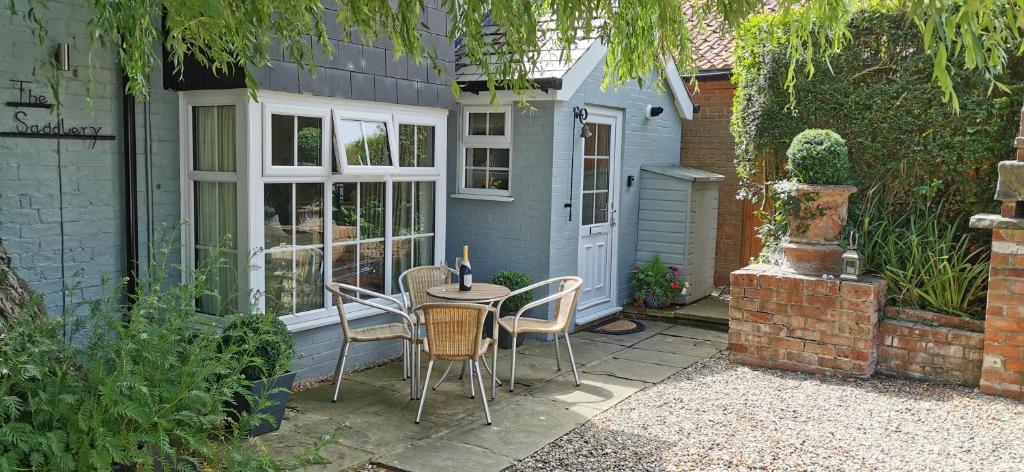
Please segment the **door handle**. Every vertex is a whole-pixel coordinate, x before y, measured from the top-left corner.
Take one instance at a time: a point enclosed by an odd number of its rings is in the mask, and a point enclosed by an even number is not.
[[[617,212],[617,210],[612,209],[614,210],[610,210],[609,215],[609,223],[612,227],[616,226],[616,220],[615,216]]]

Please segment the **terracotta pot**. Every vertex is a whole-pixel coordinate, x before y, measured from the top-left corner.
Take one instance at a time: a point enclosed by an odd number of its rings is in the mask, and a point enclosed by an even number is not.
[[[788,240],[782,246],[788,268],[797,273],[816,277],[825,274],[836,275],[841,272],[843,251],[838,243],[848,219],[848,203],[850,195],[857,191],[856,187],[845,185],[812,185],[792,183],[784,183],[777,186],[777,191],[792,194],[799,203],[796,208],[787,210],[788,230]]]
[[[857,187],[846,185],[812,185],[793,183],[778,184],[777,189],[781,192],[792,193],[800,203],[797,208],[789,211],[786,216],[789,223],[788,237],[792,243],[834,243],[838,241],[847,222],[849,196],[857,191]]]

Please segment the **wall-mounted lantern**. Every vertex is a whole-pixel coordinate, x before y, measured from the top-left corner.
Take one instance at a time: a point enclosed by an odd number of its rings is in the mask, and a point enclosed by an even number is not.
[[[651,119],[655,117],[659,116],[664,112],[664,108],[660,106],[647,105],[646,111],[646,115],[647,119]]]
[[[70,47],[68,43],[59,43],[56,48],[55,57],[56,64],[59,70],[67,72],[71,70],[70,61]]]

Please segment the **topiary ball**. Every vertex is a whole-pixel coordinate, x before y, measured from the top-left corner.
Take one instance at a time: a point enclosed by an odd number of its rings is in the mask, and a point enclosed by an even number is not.
[[[309,163],[314,162],[318,162],[321,151],[322,144],[321,137],[321,129],[313,127],[307,127],[299,130],[298,135],[298,147],[299,161]]]
[[[800,183],[816,185],[842,185],[850,182],[852,175],[847,146],[844,140],[835,131],[820,129],[808,129],[798,134],[793,140],[787,152],[788,164],[792,176]]]

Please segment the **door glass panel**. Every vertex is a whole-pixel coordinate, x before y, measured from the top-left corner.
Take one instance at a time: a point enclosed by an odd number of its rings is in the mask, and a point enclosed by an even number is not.
[[[586,123],[585,126],[589,129],[591,133],[591,137],[585,138],[584,149],[584,155],[589,156],[595,155],[595,151],[596,147],[595,143],[597,136],[597,125],[590,123]]]
[[[596,173],[595,164],[595,160],[590,158],[584,158],[583,163],[583,190],[585,191],[594,190],[595,186]]]
[[[600,124],[596,126],[597,132],[595,137],[596,145],[596,151],[594,155],[603,156],[610,156],[610,148],[611,126],[607,124]]]
[[[320,166],[322,161],[323,147],[321,118],[311,117],[297,117],[298,127],[298,134],[297,165],[302,166]]]
[[[582,200],[582,219],[581,223],[584,225],[590,225],[594,223],[594,193],[584,193]]]
[[[594,189],[601,190],[607,190],[609,187],[609,159],[592,159],[595,168],[594,183]]]
[[[594,204],[595,208],[593,217],[594,217],[593,224],[599,224],[608,222],[608,192],[598,192],[594,194]]]
[[[294,165],[295,122],[293,116],[273,114],[271,117],[271,151],[272,165],[279,166],[290,166]]]

